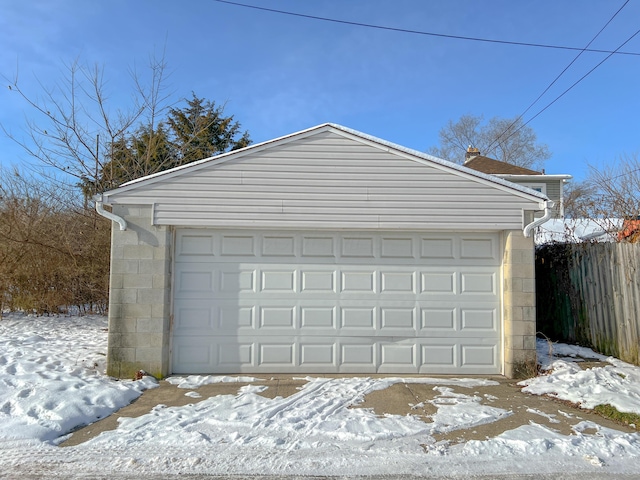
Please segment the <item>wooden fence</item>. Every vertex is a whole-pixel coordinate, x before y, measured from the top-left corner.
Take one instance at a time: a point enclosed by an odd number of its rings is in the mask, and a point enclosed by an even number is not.
[[[640,329],[640,243],[587,243],[583,244],[552,244],[539,247],[536,254],[537,329],[553,340],[569,342],[591,347],[602,354],[611,355],[633,364],[640,365],[639,351]]]

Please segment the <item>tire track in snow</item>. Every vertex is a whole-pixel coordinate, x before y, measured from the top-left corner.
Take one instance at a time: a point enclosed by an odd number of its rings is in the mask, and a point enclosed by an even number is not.
[[[280,401],[275,405],[264,408],[258,411],[259,418],[252,424],[253,428],[269,428],[276,419],[285,423],[278,426],[292,425],[294,431],[313,430],[341,410],[360,402],[367,393],[373,390],[376,381],[369,378],[339,379],[316,378],[311,380],[300,392]],[[302,425],[301,422],[305,422],[306,426]]]

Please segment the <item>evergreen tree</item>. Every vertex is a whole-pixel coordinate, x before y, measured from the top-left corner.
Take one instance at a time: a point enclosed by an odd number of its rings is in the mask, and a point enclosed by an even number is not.
[[[171,108],[167,120],[167,124],[171,132],[172,143],[179,157],[180,164],[184,164],[248,146],[251,142],[248,132],[240,133],[240,123],[234,120],[234,116],[224,116],[224,106],[218,106],[213,102],[198,97],[192,92],[192,97],[184,108]]]
[[[247,146],[252,142],[247,131],[240,133],[241,125],[231,116],[225,116],[223,107],[192,94],[192,99],[186,101],[187,105],[182,108],[171,108],[165,121],[158,124],[155,128],[151,125],[144,125],[128,136],[121,136],[109,145],[108,161],[101,170],[97,184],[84,179],[81,185],[86,196],[114,188],[131,180]]]

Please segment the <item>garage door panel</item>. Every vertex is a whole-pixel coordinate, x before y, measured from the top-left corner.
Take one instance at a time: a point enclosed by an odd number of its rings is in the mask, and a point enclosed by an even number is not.
[[[301,280],[300,293],[305,294],[319,294],[324,295],[337,293],[336,284],[336,271],[333,269],[324,271],[316,270],[302,271],[300,276]]]
[[[401,294],[416,294],[416,273],[413,271],[402,272],[392,271],[386,271],[384,270],[380,272],[381,280],[381,294],[385,295],[390,294],[394,295]]]
[[[484,366],[489,367],[493,367],[495,363],[497,345],[461,345],[461,367],[469,367],[476,368]]]
[[[340,360],[341,372],[350,373],[356,373],[360,372],[367,373],[374,373],[377,371],[378,359],[376,344],[366,339],[352,338],[354,339],[343,339],[338,342],[340,350]]]
[[[420,328],[425,331],[425,336],[442,335],[446,334],[451,335],[455,334],[455,330],[459,330],[458,312],[456,307],[445,307],[440,306],[436,307],[423,307],[421,310],[421,324]]]
[[[247,293],[251,293],[252,294],[256,292],[256,269],[241,267],[236,267],[232,269],[222,270],[219,271],[219,284],[218,292],[221,296],[226,295],[230,295],[234,297],[238,294]]]
[[[486,295],[487,294],[497,295],[497,275],[493,272],[461,272],[461,294],[465,295],[474,294]]]
[[[314,331],[330,329],[334,332],[337,328],[336,307],[330,306],[316,306],[310,305],[308,306],[302,306],[300,310],[301,311],[300,320],[301,331],[309,330]]]
[[[208,269],[204,268],[199,269],[195,268],[183,269],[181,268],[176,270],[174,277],[174,294],[176,298],[208,298],[217,290],[216,285],[216,274]]]
[[[280,329],[284,327],[288,330],[297,329],[295,310],[295,307],[290,307],[264,306],[259,309],[258,329],[267,331],[273,329]]]
[[[422,358],[421,369],[422,371],[426,370],[430,372],[435,370],[440,371],[443,369],[457,369],[459,365],[458,354],[458,346],[454,343],[450,341],[445,344],[421,344],[420,346]]]
[[[375,239],[371,236],[349,235],[345,235],[341,240],[341,256],[344,257],[371,258],[375,258],[374,250],[375,246]]]
[[[497,260],[498,257],[499,247],[497,239],[489,237],[477,238],[466,236],[468,237],[462,237],[460,241],[460,259],[488,259]]]
[[[377,327],[377,311],[375,307],[359,306],[343,306],[340,310],[340,330],[341,334],[355,336],[361,335],[366,336],[374,335]]]
[[[287,337],[243,336],[216,336],[208,342],[200,337],[179,336],[174,338],[174,373],[189,373],[272,372],[294,373],[304,369],[309,373],[430,373],[453,374],[457,373],[478,374],[494,371],[499,367],[497,360],[498,344],[472,339],[460,342],[447,338],[402,338],[378,337],[374,339],[363,337],[318,337],[296,336]]]
[[[261,280],[260,285],[260,292],[265,293],[288,293],[293,294],[297,293],[296,284],[297,270],[289,268],[290,269],[279,268],[275,269],[263,269],[260,276]]]
[[[416,243],[413,237],[410,236],[406,237],[392,237],[382,236],[381,239],[380,254],[382,258],[414,258],[416,253],[414,244]]]
[[[497,332],[498,325],[497,322],[497,312],[495,308],[465,308],[461,310],[461,330],[469,332],[471,331],[478,332],[482,331]]]
[[[309,258],[313,259],[322,258],[336,258],[335,242],[335,238],[333,235],[327,236],[316,234],[314,235],[301,235],[301,242],[302,245],[301,258]]]
[[[420,327],[417,323],[416,313],[418,309],[415,307],[406,307],[382,306],[380,309],[380,335],[390,335],[415,336]]]
[[[236,332],[244,330],[255,330],[256,307],[252,305],[243,305],[232,304],[230,305],[220,305],[217,310],[218,313],[217,330],[225,332],[227,331]],[[212,325],[216,325],[215,321]]]
[[[448,237],[443,238],[443,237],[422,236],[420,240],[421,249],[420,252],[420,258],[427,259],[437,260],[437,259],[450,261],[455,259],[454,253],[455,249],[454,245],[455,239]]]
[[[295,359],[295,355],[296,345],[293,341],[289,342],[284,342],[280,340],[276,343],[272,343],[258,342],[258,367],[274,368],[290,368],[296,366]]]
[[[365,294],[377,294],[376,281],[376,272],[369,270],[362,270],[358,271],[341,271],[341,282],[340,291],[342,295]]]
[[[254,257],[256,254],[256,239],[254,235],[250,234],[220,234],[220,255],[227,257],[239,256],[244,257]]]
[[[432,271],[426,272],[420,272],[421,286],[420,291],[424,296],[437,295],[456,295],[458,291],[457,284],[457,277],[456,272]]]
[[[380,362],[379,373],[417,373],[419,360],[416,354],[416,345],[413,343],[391,343],[381,342],[379,346],[380,350]]]
[[[490,340],[473,338],[456,341],[450,338],[432,338],[420,340],[421,356],[421,362],[419,373],[457,374],[461,373],[472,374],[485,374],[499,369],[499,343]]]
[[[214,256],[214,235],[205,231],[193,231],[188,233],[184,233],[177,238],[176,247],[176,255],[181,257],[183,261],[188,261],[189,256],[195,260],[198,257],[203,257]]]
[[[499,236],[495,234],[302,232],[264,232],[184,229],[177,232],[174,283],[173,365],[175,373],[258,373],[262,372],[321,373],[501,373],[500,271]]]
[[[296,256],[296,240],[294,235],[271,235],[267,234],[263,236],[261,252],[262,257],[290,257],[292,258]]]
[[[217,355],[216,363],[207,367],[211,369],[214,364],[221,372],[230,369],[235,369],[239,364],[250,366],[255,368],[256,364],[255,355],[255,344],[252,342],[246,342],[242,343],[236,342],[218,344],[216,349]]]
[[[211,305],[210,302],[204,302],[200,301],[192,304],[177,306],[174,311],[174,330],[183,332],[207,330],[212,331],[219,327],[216,324],[216,307]]]
[[[202,301],[190,302],[188,306],[176,306],[175,329],[182,331],[201,331],[209,336],[216,332],[223,334],[253,334],[261,332],[273,335],[307,334],[313,335],[376,336],[433,336],[452,335],[464,337],[498,333],[499,329],[498,311],[490,304],[485,308],[459,308],[452,305],[435,308],[421,307],[419,303],[383,302],[376,306],[366,305],[366,302],[341,302],[336,306],[316,305],[311,303],[288,305],[276,300],[263,300],[261,305],[255,305],[245,300],[241,302],[220,301],[218,306],[212,307]]]
[[[299,365],[304,368],[309,368],[326,369],[329,371],[334,371],[338,364],[337,359],[337,349],[338,347],[333,339],[328,339],[323,343],[315,341],[302,342],[300,345],[300,360]]]
[[[210,339],[199,337],[174,337],[172,348],[172,369],[173,373],[201,373],[211,371],[212,366],[217,364],[217,350],[218,346],[216,342],[211,342]]]

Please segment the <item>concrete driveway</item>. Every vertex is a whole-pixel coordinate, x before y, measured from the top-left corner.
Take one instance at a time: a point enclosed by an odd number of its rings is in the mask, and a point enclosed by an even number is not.
[[[515,381],[499,376],[482,376],[495,381],[497,385],[469,388],[450,386],[454,392],[466,395],[473,394],[481,403],[506,410],[513,413],[497,421],[467,429],[455,430],[445,434],[434,434],[436,441],[447,441],[452,444],[495,437],[504,432],[532,422],[546,426],[565,435],[573,433],[571,427],[581,420],[588,420],[606,427],[628,432],[637,431],[627,426],[617,424],[596,414],[573,405],[546,397],[523,393]],[[184,394],[189,391],[163,380],[157,388],[145,391],[136,401],[104,419],[78,430],[67,440],[59,445],[63,447],[81,444],[105,431],[116,429],[120,417],[138,417],[148,413],[157,405],[178,406],[193,404],[217,395],[236,395],[241,387],[248,383],[218,383],[201,386],[195,390],[200,397],[195,399]],[[378,415],[413,415],[428,423],[438,408],[431,403],[438,394],[433,385],[416,383],[397,383],[388,388],[370,393],[362,402],[352,408],[370,408]],[[289,375],[273,375],[269,379],[253,382],[251,384],[269,387],[259,394],[267,398],[288,397],[296,393],[308,381]],[[345,375],[317,375],[323,377],[345,377]],[[428,376],[435,378],[453,378],[447,377]]]

